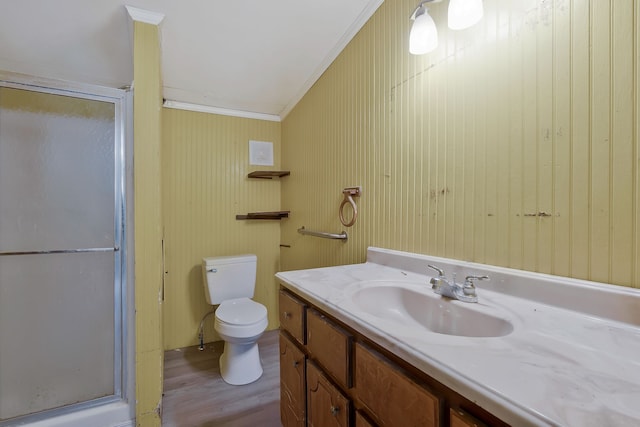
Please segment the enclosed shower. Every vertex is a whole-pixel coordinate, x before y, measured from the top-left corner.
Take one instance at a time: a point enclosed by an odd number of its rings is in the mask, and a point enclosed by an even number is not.
[[[0,74],[0,425],[129,425],[133,417],[133,372],[132,309],[132,281],[128,274],[128,259],[127,166],[128,113],[129,93],[124,90],[63,84]]]

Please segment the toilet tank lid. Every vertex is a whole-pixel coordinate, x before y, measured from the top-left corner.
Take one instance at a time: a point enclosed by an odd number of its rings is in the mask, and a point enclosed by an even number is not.
[[[229,256],[213,257],[207,257],[203,258],[203,264],[208,265],[213,265],[234,264],[239,263],[254,262],[257,260],[257,256],[253,254],[246,254],[242,255]]]

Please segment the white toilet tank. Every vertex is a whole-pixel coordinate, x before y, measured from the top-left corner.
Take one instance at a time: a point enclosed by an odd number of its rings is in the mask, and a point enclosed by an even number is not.
[[[256,276],[257,256],[252,254],[242,255],[218,257],[211,257],[203,258],[202,264],[205,293],[207,302],[212,305],[219,304],[226,300],[245,297],[250,299],[254,296]]]

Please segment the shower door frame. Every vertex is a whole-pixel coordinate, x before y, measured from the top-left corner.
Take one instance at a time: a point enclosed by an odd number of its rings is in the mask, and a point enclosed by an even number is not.
[[[135,419],[135,379],[134,366],[135,362],[134,285],[133,270],[127,267],[133,266],[133,174],[132,170],[133,148],[129,141],[133,141],[132,98],[131,88],[127,86],[120,89],[34,77],[13,73],[0,71],[0,88],[9,88],[111,103],[114,107],[114,310],[114,394],[1,421],[0,427],[11,425],[15,423],[39,425],[67,425],[70,420],[79,421],[81,426],[88,421],[101,419],[107,423],[116,422],[122,425],[126,425]],[[87,412],[86,419],[72,415],[83,411]],[[91,413],[91,409],[97,409],[97,413]],[[3,255],[11,256],[15,254],[7,253]]]

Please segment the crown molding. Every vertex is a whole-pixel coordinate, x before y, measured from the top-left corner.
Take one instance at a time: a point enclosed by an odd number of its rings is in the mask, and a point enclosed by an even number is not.
[[[140,22],[151,24],[156,26],[161,23],[165,16],[164,14],[160,13],[137,8],[131,6],[125,5],[130,17],[135,21]]]
[[[183,102],[169,100],[165,100],[163,106],[167,108],[177,109],[221,115],[229,116],[252,119],[281,122],[281,117],[277,115],[262,113],[230,109]]]

